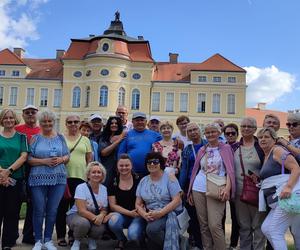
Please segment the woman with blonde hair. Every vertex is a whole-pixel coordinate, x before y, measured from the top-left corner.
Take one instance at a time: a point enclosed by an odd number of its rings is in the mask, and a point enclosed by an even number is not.
[[[24,172],[23,165],[26,160],[29,149],[28,148],[26,136],[15,131],[15,127],[19,122],[14,111],[9,109],[4,109],[0,114],[0,125],[4,128],[0,133],[0,223],[0,229],[2,223],[2,250],[10,250],[16,243],[18,236],[18,230],[19,214],[21,206],[22,185],[22,181],[24,177]]]
[[[105,180],[106,176],[106,170],[102,164],[98,162],[90,162],[87,167],[86,172],[86,176],[87,182],[78,185],[75,192],[75,203],[71,209],[67,212],[67,224],[73,232],[75,240],[70,250],[79,250],[81,241],[83,239],[87,236],[88,238],[88,249],[93,250],[97,249],[96,240],[100,239],[105,229],[104,220],[107,213],[108,200],[107,199],[107,188],[102,184]]]
[[[152,150],[155,152],[160,152],[164,158],[165,160],[165,171],[170,172],[177,174],[179,174],[179,172],[181,165],[181,153],[183,149],[183,143],[180,141],[176,139],[172,139],[172,135],[174,128],[173,124],[169,121],[162,121],[160,124],[159,131],[160,129],[160,134],[162,135],[163,139],[159,141],[152,144]]]

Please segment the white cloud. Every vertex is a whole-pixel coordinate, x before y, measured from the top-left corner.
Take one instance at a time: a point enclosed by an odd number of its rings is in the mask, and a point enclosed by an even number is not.
[[[29,41],[38,39],[39,37],[37,29],[37,26],[40,15],[39,10],[40,5],[44,4],[48,2],[48,0],[0,0],[0,23],[1,21],[0,30],[0,49],[8,48],[19,47],[25,48]]]
[[[288,72],[280,71],[276,66],[272,65],[271,67],[262,68],[258,68],[254,66],[244,67],[247,72],[247,106],[254,106],[259,102],[265,102],[270,105],[280,98],[287,94],[291,92],[295,89],[295,83],[296,77]]]

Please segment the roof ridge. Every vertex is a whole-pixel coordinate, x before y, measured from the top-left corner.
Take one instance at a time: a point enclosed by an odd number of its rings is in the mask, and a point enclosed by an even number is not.
[[[27,65],[26,64],[22,59],[9,49],[8,48],[4,49],[0,51],[0,56],[2,52],[7,52],[17,60],[23,65]]]

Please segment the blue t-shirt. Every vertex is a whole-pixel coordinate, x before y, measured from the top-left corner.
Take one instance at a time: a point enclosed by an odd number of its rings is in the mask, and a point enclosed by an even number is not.
[[[160,134],[154,131],[146,129],[142,131],[141,132],[134,129],[129,131],[127,135],[120,144],[118,152],[118,156],[123,153],[127,153],[130,157],[133,163],[133,169],[136,173],[147,174],[147,170],[145,166],[145,158],[147,154],[151,151],[153,143],[161,140],[162,138]]]
[[[67,146],[64,138],[62,135],[58,135],[52,138],[47,138],[39,134],[33,136],[33,141],[31,145],[31,152],[29,156],[29,160],[32,157],[37,158],[44,159],[42,158],[59,157],[64,156],[69,154],[69,150]],[[66,184],[66,175],[67,177],[66,169],[64,164],[58,164],[57,166],[51,167],[44,165],[32,166],[30,170],[29,181],[29,186],[40,186],[47,185]]]
[[[164,172],[160,180],[156,181],[152,181],[149,175],[145,176],[140,182],[137,188],[136,196],[141,198],[145,203],[147,209],[152,210],[160,210],[172,201],[172,198],[182,191],[179,184],[178,180],[174,176],[170,176],[168,173]],[[181,204],[174,210],[179,211],[183,210]]]

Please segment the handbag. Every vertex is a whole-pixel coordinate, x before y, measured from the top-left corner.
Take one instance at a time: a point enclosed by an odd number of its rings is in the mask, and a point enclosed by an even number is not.
[[[242,168],[243,176],[243,185],[242,194],[240,195],[240,199],[241,201],[254,206],[258,207],[258,197],[259,189],[249,176],[246,175],[244,166],[242,158],[241,147],[239,147],[239,153],[240,163]]]
[[[221,192],[224,188],[226,186],[226,182],[227,180],[226,176],[220,176],[216,174],[210,173],[209,172],[206,176],[206,180],[207,184],[206,188],[206,196],[217,200],[221,200]]]
[[[179,227],[180,235],[183,235],[187,229],[189,225],[190,216],[189,215],[186,208],[184,207],[182,212],[181,213],[177,215],[177,219]]]

